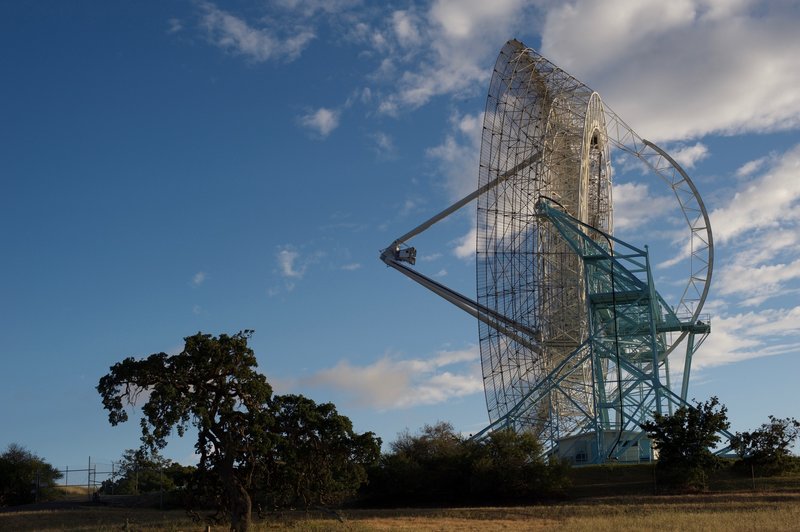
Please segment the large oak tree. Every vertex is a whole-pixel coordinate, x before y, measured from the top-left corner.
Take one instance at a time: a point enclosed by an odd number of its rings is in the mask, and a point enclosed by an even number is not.
[[[223,334],[217,337],[201,333],[185,338],[185,348],[176,355],[157,353],[140,360],[129,357],[111,367],[109,373],[101,378],[97,388],[113,426],[128,420],[127,406],[143,400],[141,424],[143,444],[150,449],[164,448],[173,429],[182,436],[190,425],[197,429],[196,451],[199,456],[198,473],[223,488],[218,495],[229,511],[232,530],[246,530],[250,523],[252,508],[250,493],[261,456],[268,455],[274,444],[272,429],[274,419],[271,410],[272,389],[263,375],[255,371],[257,359],[247,343],[252,331],[244,331],[231,336]]]
[[[182,436],[190,425],[197,429],[196,449],[201,461],[188,490],[199,498],[214,502],[229,511],[232,530],[246,530],[250,523],[254,498],[270,506],[335,504],[354,494],[366,479],[366,466],[379,458],[380,440],[371,432],[356,434],[348,417],[339,414],[332,403],[318,404],[300,395],[274,396],[266,378],[256,371],[256,357],[247,344],[252,331],[244,331],[232,336],[224,335],[217,337],[201,333],[185,338],[185,348],[176,355],[157,353],[143,359],[128,358],[110,368],[110,372],[100,380],[98,388],[112,425],[127,421],[127,405],[143,402],[141,423],[143,446],[151,452],[164,447],[173,429]]]

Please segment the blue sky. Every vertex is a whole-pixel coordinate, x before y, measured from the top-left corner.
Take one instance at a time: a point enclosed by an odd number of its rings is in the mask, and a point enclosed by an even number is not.
[[[335,402],[360,431],[373,430],[389,442],[402,430],[445,419],[467,434],[487,424],[475,320],[385,266],[377,259],[381,247],[475,187],[482,113],[494,60],[504,42],[515,36],[590,86],[642,136],[666,147],[692,175],[710,212],[718,252],[709,304],[713,332],[696,357],[690,395],[702,400],[716,394],[728,406],[734,431],[755,428],[770,415],[800,417],[800,304],[800,117],[799,8],[791,2],[706,0],[589,2],[445,0],[374,3],[355,0],[278,0],[239,2],[7,2],[0,5],[0,214],[3,256],[0,266],[2,361],[0,385],[0,448],[17,441],[59,466],[79,467],[88,458],[107,464],[138,443],[138,424],[110,427],[94,387],[111,365],[125,357],[179,351],[183,337],[201,331],[216,334],[256,329],[251,344],[275,390]],[[649,244],[658,262],[676,255],[676,245],[660,230],[675,214],[664,185],[622,171],[614,191],[619,235],[637,245]],[[467,294],[475,295],[471,206],[416,239],[420,270]],[[656,268],[658,289],[669,296],[684,279],[670,268]],[[182,462],[192,462],[192,440],[174,438],[165,454]]]

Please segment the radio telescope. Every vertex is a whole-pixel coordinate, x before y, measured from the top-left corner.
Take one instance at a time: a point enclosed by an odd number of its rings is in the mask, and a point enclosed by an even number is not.
[[[639,424],[656,413],[669,413],[677,406],[686,405],[692,356],[710,332],[709,320],[701,315],[713,268],[713,242],[708,215],[694,184],[680,165],[658,146],[640,137],[601,101],[597,93],[515,39],[501,49],[491,80],[484,118],[477,190],[392,242],[380,255],[385,263],[478,318],[482,370],[490,425],[474,437],[504,428],[535,433],[548,452],[581,463],[650,460],[653,453]],[[668,302],[655,290],[648,251],[613,237],[612,156],[627,156],[655,180],[668,185],[683,218],[684,245],[681,255],[686,277],[679,299]],[[473,300],[414,270],[416,250],[406,244],[413,237],[477,199],[477,298]],[[670,361],[683,368],[679,387],[671,382]]]

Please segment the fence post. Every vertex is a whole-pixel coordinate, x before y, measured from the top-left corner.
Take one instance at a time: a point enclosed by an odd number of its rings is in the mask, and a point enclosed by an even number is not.
[[[91,489],[91,457],[89,456],[88,466],[87,471],[87,494],[90,501],[92,500]]]

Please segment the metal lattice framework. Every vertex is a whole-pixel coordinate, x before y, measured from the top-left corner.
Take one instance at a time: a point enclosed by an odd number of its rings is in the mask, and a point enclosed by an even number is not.
[[[478,318],[482,368],[490,424],[484,432],[504,427],[533,432],[555,453],[561,440],[588,433],[594,434],[593,462],[620,455],[643,437],[637,425],[653,412],[685,404],[692,356],[710,330],[699,318],[707,294],[713,263],[713,244],[708,215],[690,178],[671,157],[654,144],[641,138],[603,104],[598,94],[518,41],[509,41],[500,52],[491,81],[485,114],[477,190],[393,242],[380,256],[384,262]],[[680,299],[669,304],[653,288],[648,253],[614,238],[610,160],[614,152],[632,157],[672,189],[686,223],[686,248],[675,261],[688,263],[688,280]],[[413,270],[416,251],[405,244],[408,240],[477,198],[477,300],[472,300]],[[680,345],[686,346],[680,395],[671,390],[669,356]],[[612,445],[604,435],[615,430],[617,435]]]
[[[489,89],[482,140],[479,187],[499,180],[503,181],[478,198],[477,237],[477,302],[524,325],[534,333],[527,341],[533,348],[514,340],[482,320],[479,332],[485,390],[490,420],[500,419],[516,406],[536,382],[583,343],[587,335],[588,318],[585,307],[582,264],[551,225],[536,223],[535,202],[542,195],[556,200],[581,221],[608,232],[612,229],[611,186],[603,107],[598,95],[563,71],[512,41],[500,53]],[[537,411],[531,413],[526,422],[541,431],[552,410],[565,422],[570,416],[580,420],[592,401],[591,380],[588,365],[563,384],[572,390],[569,399],[555,396],[541,402]]]

